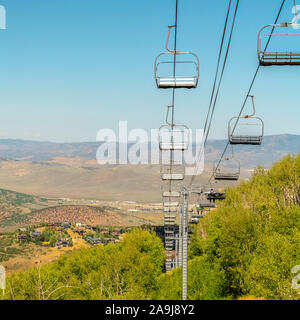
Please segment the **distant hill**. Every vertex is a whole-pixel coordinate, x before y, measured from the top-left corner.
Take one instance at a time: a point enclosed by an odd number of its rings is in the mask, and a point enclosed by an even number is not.
[[[96,153],[101,143],[97,142],[69,143],[63,143],[41,142],[21,140],[5,139],[7,140],[0,140],[0,158],[4,159],[25,160],[33,162],[43,162],[50,161],[58,157],[73,158],[82,158],[96,160]],[[242,166],[246,168],[252,168],[261,165],[267,167],[287,154],[297,154],[300,150],[300,135],[283,135],[265,136],[262,146],[235,146],[235,152],[237,157],[241,162]],[[216,160],[223,150],[227,140],[212,140],[208,142],[205,154],[205,159],[210,163]]]
[[[3,189],[0,189],[0,230],[5,227],[17,225],[20,221],[25,219],[27,215],[31,213],[36,207],[40,209],[47,206],[47,201],[40,198],[21,193],[16,192]]]
[[[153,222],[146,219],[125,213],[115,208],[107,207],[78,206],[77,206],[60,206],[56,207],[53,207],[41,210],[31,215],[26,220],[27,225],[34,225],[42,223],[49,223],[64,222],[66,221],[73,224],[79,223],[95,226],[99,225],[104,226],[138,226],[144,224],[148,224]]]
[[[96,151],[100,144],[96,142],[76,143],[56,143],[15,140],[0,140],[0,178],[0,188],[11,190],[30,195],[54,198],[93,199],[108,201],[129,200],[143,202],[161,202],[161,183],[158,165],[99,165],[96,161]],[[300,136],[294,135],[265,136],[262,146],[235,146],[235,157],[241,161],[241,179],[249,178],[254,168],[261,165],[267,168],[273,163],[288,154],[297,154],[300,150]],[[218,160],[227,141],[223,140],[215,140],[208,143],[205,154],[206,168],[204,174],[196,179],[195,184],[206,182],[211,172],[212,163]],[[220,184],[216,185],[220,188],[233,184]]]
[[[114,207],[99,205],[63,205],[59,199],[52,199],[33,196],[18,192],[0,189],[0,233],[14,230],[22,226],[36,225],[43,223],[67,222],[74,223],[80,222],[86,224],[108,226],[135,226],[152,223],[157,223],[158,219],[150,214],[138,214],[129,212],[125,209],[122,210]]]
[[[84,158],[95,159],[96,151],[100,144],[96,142],[76,143],[62,143],[42,142],[22,140],[10,139],[6,139],[4,140],[0,140],[0,158],[9,159],[21,160],[36,161],[36,162],[43,161],[47,161],[51,160],[56,157],[60,156],[67,157],[79,157]]]
[[[265,136],[261,146],[241,146],[239,145],[234,147],[235,156],[240,160],[242,167],[247,168],[253,168],[261,165],[267,168],[271,166],[275,162],[279,160],[287,154],[291,154],[295,155],[300,152],[300,135],[293,135],[286,134],[282,135]],[[220,152],[224,151],[224,147],[228,141],[220,140],[210,141],[209,142],[206,150],[205,157],[207,161],[211,162],[215,161],[216,157],[220,156]]]
[[[109,200],[118,200],[151,201],[150,199],[155,202],[160,200],[160,175],[158,166],[106,165],[100,166],[94,161],[75,158],[57,158],[52,161],[42,163],[34,163],[26,161],[0,161],[0,188],[6,189],[33,195],[54,198],[96,199],[104,201]]]

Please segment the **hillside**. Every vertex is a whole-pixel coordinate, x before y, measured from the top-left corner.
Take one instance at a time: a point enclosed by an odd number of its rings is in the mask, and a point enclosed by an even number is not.
[[[250,180],[228,191],[227,199],[220,203],[217,209],[206,214],[197,226],[192,227],[192,240],[189,250],[188,275],[188,300],[195,300],[300,300],[300,290],[291,285],[297,278],[291,270],[300,263],[300,199],[299,195],[300,177],[300,155],[296,157],[285,157],[281,162],[275,163],[269,171],[258,169]],[[164,250],[162,241],[154,234],[142,228],[136,228],[124,236],[120,243],[76,251],[62,257],[50,264],[35,267],[23,272],[10,274],[7,280],[8,289],[4,298],[8,300],[14,299],[75,300],[81,299],[96,300],[181,300],[181,288],[182,270],[178,268],[169,273],[163,273]],[[45,295],[39,296],[41,279],[45,285]],[[54,292],[49,294],[48,286]]]
[[[79,203],[89,203],[86,201],[73,201],[80,204],[69,205],[65,203],[72,203],[71,199],[64,201],[57,199],[49,199],[31,196],[6,190],[0,189],[0,233],[17,230],[17,228],[48,223],[67,222],[75,224],[80,223],[95,226],[99,225],[104,226],[138,226],[146,224],[150,224],[155,225],[163,223],[163,217],[161,213],[146,205],[147,210],[129,210],[136,208],[136,204],[118,203],[113,203],[109,206],[103,203],[84,205]]]
[[[131,200],[145,202],[156,202],[160,200],[160,178],[158,166],[132,166],[128,165],[116,166],[98,166],[96,162],[91,165],[86,163],[86,160],[75,159],[83,163],[79,165],[74,165],[74,159],[60,158],[60,160],[56,159],[52,162],[40,163],[33,163],[25,161],[0,161],[0,188],[3,188],[29,194],[54,198],[58,198],[95,199],[104,201]]]
[[[43,223],[51,224],[59,222],[68,222],[74,224],[78,223],[90,225],[95,226],[138,226],[144,224],[151,224],[153,221],[148,220],[142,215],[130,215],[119,210],[115,208],[105,207],[79,206],[60,206],[58,207],[53,207],[41,210],[32,214],[33,215],[28,216],[24,222],[24,224],[31,225],[35,225]]]
[[[38,197],[32,196],[22,193],[20,193],[3,189],[0,189],[0,230],[7,227],[11,227],[19,225],[21,221],[26,220],[26,217],[34,211],[53,205],[57,205],[58,202],[54,200],[49,200]]]

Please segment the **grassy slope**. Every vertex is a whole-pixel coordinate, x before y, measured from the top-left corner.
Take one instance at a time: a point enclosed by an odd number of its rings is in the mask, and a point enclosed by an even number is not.
[[[159,170],[159,166],[138,165],[100,166],[93,163],[72,159],[62,159],[54,161],[50,163],[38,163],[6,161],[0,163],[0,188],[2,188],[39,196],[54,197],[59,197],[83,199],[94,199],[108,201],[128,200],[144,202],[161,202],[161,183]],[[201,177],[200,183],[207,180],[209,171]],[[219,184],[215,187],[223,187],[223,185]]]

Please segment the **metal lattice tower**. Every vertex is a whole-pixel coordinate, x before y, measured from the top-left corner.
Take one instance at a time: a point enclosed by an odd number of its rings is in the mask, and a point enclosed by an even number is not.
[[[182,220],[182,300],[187,300],[187,274],[188,246],[188,198],[189,194],[187,190],[183,190],[183,199]]]

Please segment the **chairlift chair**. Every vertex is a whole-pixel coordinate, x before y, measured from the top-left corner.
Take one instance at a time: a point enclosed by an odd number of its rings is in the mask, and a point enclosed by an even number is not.
[[[158,55],[155,61],[155,65],[154,70],[157,87],[161,89],[180,88],[185,88],[189,89],[196,88],[198,84],[199,76],[200,71],[199,70],[200,63],[199,59],[197,55],[191,52],[182,52],[168,49],[168,46],[170,34],[171,29],[175,27],[175,25],[168,26],[168,33],[166,45],[167,52],[162,53]],[[159,66],[166,65],[171,67],[175,65],[178,66],[184,64],[193,65],[195,66],[195,70],[194,74],[187,76],[179,76],[175,75],[161,76],[159,72]],[[182,61],[178,59],[182,56],[187,57],[187,60]],[[162,58],[165,57],[172,57],[173,59],[165,61]],[[170,72],[174,72],[174,68],[171,68]]]
[[[185,176],[185,169],[184,165],[178,164],[170,164],[168,165],[162,165],[160,166],[161,178],[164,181],[180,181],[184,180]]]
[[[215,193],[211,193],[207,194],[207,200],[215,202],[217,200],[225,200],[226,198],[226,193],[214,192]]]
[[[215,208],[215,204],[213,203],[201,203],[197,206],[199,206],[199,208],[203,210],[204,209],[208,209]]]
[[[233,147],[232,148],[232,155],[231,157],[227,157],[221,160],[218,164],[214,165],[213,171],[214,175],[214,179],[217,181],[235,181],[239,180],[240,172],[240,162],[236,159],[234,158]],[[226,167],[224,164],[225,162],[227,165]]]
[[[201,219],[205,217],[204,216],[203,214],[193,214],[192,217],[193,218]]]
[[[181,192],[180,193],[181,189],[180,184],[175,182],[175,183],[171,181],[168,181],[162,184],[162,189],[163,205],[167,212],[169,212],[168,208],[172,207],[176,208],[176,213],[177,211],[180,200]],[[175,204],[173,203],[176,202],[175,206],[170,206],[171,203]]]
[[[190,189],[190,191],[191,193],[201,195],[203,191],[202,188],[202,186],[201,185],[193,184]]]
[[[175,224],[175,220],[165,220],[164,224],[166,225],[164,226],[171,226]]]
[[[165,250],[168,251],[173,251],[174,249],[174,243],[172,242],[167,242],[169,243],[165,242]]]
[[[161,151],[173,151],[177,150],[182,151],[187,150],[189,146],[189,130],[187,126],[181,125],[171,125],[168,123],[168,113],[167,115],[167,121],[168,125],[164,125],[160,127],[159,132],[159,147]],[[169,114],[169,108],[171,107],[168,107],[168,112]]]
[[[174,229],[170,229],[169,231],[169,229],[165,229],[165,239],[173,240],[175,236],[175,231]]]
[[[169,214],[165,214],[164,218],[166,219],[164,220],[176,220],[177,213],[171,212]]]
[[[178,211],[178,206],[174,207],[167,206],[165,207],[164,208],[164,213],[174,213]]]
[[[164,198],[180,198],[180,192],[178,191],[163,191],[163,193],[162,193]]]
[[[168,243],[170,245],[168,246],[173,246],[174,244],[174,236],[172,237],[165,237],[165,243]]]
[[[176,220],[176,212],[175,215],[173,211],[173,213],[170,212],[169,214],[165,214],[164,219],[166,223],[166,221],[175,222]]]
[[[269,51],[264,51],[261,46],[262,39],[263,37],[262,33],[265,29],[270,28],[282,28],[295,27],[299,29],[300,25],[292,22],[284,22],[286,23],[274,24],[268,25],[263,27],[260,31],[258,35],[258,50],[257,50],[259,62],[261,66],[285,66],[289,65],[292,66],[300,65],[300,51],[277,51],[273,52]],[[300,36],[300,34],[295,34],[291,33],[281,34],[272,33],[264,36],[276,37],[277,36],[287,37],[294,36]]]
[[[219,169],[215,169],[214,174],[214,176],[215,180],[222,181],[235,181],[239,180],[240,171],[239,167],[237,170],[233,170],[235,171],[228,169],[230,170],[225,169],[225,171],[222,167],[222,169],[218,168]]]
[[[198,218],[199,217],[194,217],[188,222],[191,224],[198,224],[200,222]]]
[[[247,96],[252,98],[253,113],[251,115],[247,115],[240,117],[235,117],[231,118],[228,124],[228,129],[229,141],[231,145],[261,145],[263,140],[264,132],[264,123],[262,119],[255,116],[255,109],[254,96],[252,95]],[[244,132],[245,127],[251,127],[255,127],[255,132]]]

